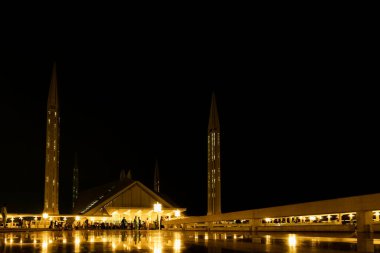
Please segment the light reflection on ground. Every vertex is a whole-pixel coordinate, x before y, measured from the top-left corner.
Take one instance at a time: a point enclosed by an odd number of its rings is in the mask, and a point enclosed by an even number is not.
[[[310,233],[300,234],[278,233],[220,232],[209,232],[191,231],[185,232],[163,231],[131,231],[109,230],[94,230],[86,231],[81,230],[77,231],[57,231],[27,232],[0,233],[0,253],[10,252],[14,253],[23,252],[39,252],[44,253],[67,252],[151,252],[157,253],[166,252],[291,252],[295,253],[310,252],[380,252],[380,235],[360,235],[356,237],[351,234],[325,233]]]

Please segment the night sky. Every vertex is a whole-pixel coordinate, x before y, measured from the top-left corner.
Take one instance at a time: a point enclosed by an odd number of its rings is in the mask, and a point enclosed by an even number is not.
[[[221,132],[222,211],[227,212],[379,192],[379,148],[378,97],[368,76],[373,70],[364,57],[367,53],[365,48],[346,41],[334,33],[321,36],[279,30],[261,31],[257,30],[250,34],[245,31],[200,34],[179,32],[171,36],[164,32],[129,36],[125,40],[109,31],[101,41],[97,31],[58,43],[53,40],[29,43],[20,42],[1,49],[0,90],[0,152],[1,156],[0,204],[6,202],[9,212],[42,212],[43,205],[46,116],[47,97],[53,61],[57,61],[61,124],[60,163],[60,213],[70,213],[72,178],[75,152],[78,153],[79,175],[79,189],[83,190],[118,179],[121,170],[131,170],[133,178],[152,188],[155,162],[157,158],[160,171],[161,191],[182,207],[186,207],[189,215],[204,215],[207,211],[207,131],[212,91],[216,94]]]

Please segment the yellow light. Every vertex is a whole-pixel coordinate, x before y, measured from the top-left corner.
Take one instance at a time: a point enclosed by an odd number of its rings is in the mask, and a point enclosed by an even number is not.
[[[65,217],[62,219],[65,221],[68,219]]]
[[[316,220],[316,217],[314,216],[310,216],[310,220],[312,221]]]
[[[11,221],[13,222],[14,221],[14,217],[11,217]]]
[[[80,219],[80,216],[76,216],[75,219],[77,221],[81,220]]]
[[[175,251],[180,251],[181,247],[181,240],[180,239],[176,239],[175,238],[173,247]]]
[[[379,214],[378,210],[377,212],[376,210],[375,215],[378,216]]]
[[[96,219],[93,217],[91,217],[90,220],[93,221]]]
[[[272,220],[269,218],[265,218],[266,223],[267,222],[270,222]]]
[[[174,211],[175,217],[178,217],[176,218],[180,217],[180,211],[178,209]]]
[[[48,213],[43,213],[42,217],[45,219],[47,219],[49,217]]]
[[[34,217],[34,220],[37,220],[37,217]]]
[[[288,241],[288,245],[291,247],[295,247],[297,243],[296,236],[295,234],[289,234]]]
[[[161,212],[162,210],[162,206],[158,201],[155,205],[154,203],[154,212]]]

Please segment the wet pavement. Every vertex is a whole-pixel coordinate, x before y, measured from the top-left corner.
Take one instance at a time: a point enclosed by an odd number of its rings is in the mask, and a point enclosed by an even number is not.
[[[12,232],[0,233],[0,253],[6,253],[10,252],[15,253],[21,252],[26,253],[31,252],[35,253],[76,252],[152,252],[156,253],[165,252],[285,252],[301,253],[306,252],[318,253],[323,252],[333,253],[338,252],[380,252],[380,234],[362,234],[356,235],[348,233],[274,233],[228,232],[205,232],[189,231],[185,232],[167,231],[133,231],[111,230],[75,230],[73,231],[46,231]]]

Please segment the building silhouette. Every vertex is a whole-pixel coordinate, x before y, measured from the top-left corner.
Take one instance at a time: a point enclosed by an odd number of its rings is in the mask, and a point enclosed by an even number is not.
[[[47,103],[47,117],[46,140],[45,174],[44,207],[44,213],[53,214],[59,214],[59,202],[58,204],[59,196],[59,138],[60,126],[59,107],[57,81],[57,77],[56,64],[54,63],[52,71],[52,74]]]
[[[220,128],[218,115],[215,95],[213,92],[212,97],[211,106],[209,118],[208,133],[208,191],[207,195],[208,201],[208,208],[207,215],[217,214],[221,214],[221,189],[220,166]]]

